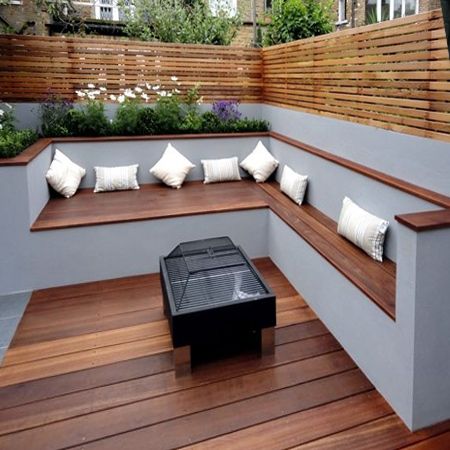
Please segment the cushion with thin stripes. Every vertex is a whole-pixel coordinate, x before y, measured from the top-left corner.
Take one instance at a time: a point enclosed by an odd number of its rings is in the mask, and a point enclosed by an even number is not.
[[[238,157],[232,157],[230,158],[219,159],[213,160],[200,160],[203,166],[204,174],[204,184],[219,182],[242,180],[239,172]]]
[[[360,207],[347,197],[345,197],[339,218],[337,232],[348,239],[363,250],[374,259],[381,262],[383,259],[383,248],[386,232],[389,226],[389,222],[370,213]]]
[[[99,192],[121,190],[135,190],[140,189],[137,180],[137,176],[138,164],[128,166],[112,167],[94,167],[96,175],[96,182],[94,192]]]
[[[301,205],[303,201],[308,181],[308,176],[297,173],[288,166],[286,164],[283,169],[280,185],[280,190],[290,197],[293,201],[299,205]]]

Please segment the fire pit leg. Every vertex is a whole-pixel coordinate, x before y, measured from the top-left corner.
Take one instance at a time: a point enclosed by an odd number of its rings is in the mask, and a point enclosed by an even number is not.
[[[261,356],[269,356],[274,354],[275,338],[275,336],[274,327],[270,327],[268,328],[262,328],[261,331]]]
[[[173,353],[173,359],[176,377],[179,377],[191,374],[191,346],[187,346],[174,348]]]

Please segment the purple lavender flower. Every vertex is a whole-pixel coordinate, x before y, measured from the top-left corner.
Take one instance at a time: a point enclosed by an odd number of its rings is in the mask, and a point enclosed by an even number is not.
[[[221,121],[225,122],[235,120],[239,120],[242,114],[238,111],[239,105],[239,101],[233,100],[222,100],[214,102],[212,107],[212,111]]]

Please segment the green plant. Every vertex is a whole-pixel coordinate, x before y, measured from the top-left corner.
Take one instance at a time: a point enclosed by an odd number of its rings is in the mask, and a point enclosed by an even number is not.
[[[142,107],[136,102],[127,99],[120,105],[116,113],[114,120],[112,124],[112,133],[119,135],[137,135],[142,134],[140,127],[140,123],[139,118]]]
[[[41,134],[45,137],[55,137],[70,136],[70,131],[68,121],[68,113],[73,107],[73,103],[54,95],[50,95],[44,104],[43,102],[39,108],[39,113],[41,124]]]
[[[13,157],[19,154],[38,139],[38,134],[34,131],[29,129],[21,130],[8,130],[10,129],[0,131],[0,158],[6,158]]]
[[[264,45],[271,45],[283,43],[331,32],[333,28],[333,24],[331,12],[331,2],[328,0],[321,1],[311,0],[273,0],[272,12],[270,16],[271,20],[264,35]]]
[[[151,135],[156,134],[157,127],[156,114],[154,110],[150,107],[144,107],[139,110],[137,127],[140,131],[140,134],[145,135]]]
[[[100,136],[105,136],[111,133],[111,125],[105,114],[104,104],[97,100],[89,100],[87,104],[78,109],[74,108],[68,112],[68,118],[67,122],[71,135],[80,136],[87,136],[91,137]]]
[[[378,23],[377,10],[376,8],[369,8],[367,9],[366,10],[366,24],[374,24]],[[382,8],[381,13],[381,21],[384,21],[389,20],[389,10],[384,8]]]
[[[182,111],[180,105],[180,100],[178,94],[163,90],[158,92],[158,98],[155,107],[155,120],[158,134],[165,134],[176,133],[180,131],[180,125],[182,122]]]
[[[127,18],[125,31],[129,36],[143,40],[152,41],[205,44],[226,45],[230,44],[242,22],[239,14],[234,15],[226,8],[225,3],[213,14],[209,6],[209,2],[205,0],[188,1],[184,0],[134,0],[132,7],[124,0],[119,2]]]

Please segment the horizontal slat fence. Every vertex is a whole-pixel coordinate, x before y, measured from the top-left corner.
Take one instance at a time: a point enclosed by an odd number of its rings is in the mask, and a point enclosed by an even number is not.
[[[206,102],[216,99],[239,99],[243,102],[260,102],[262,89],[262,64],[260,51],[255,49],[231,47],[146,43],[136,41],[30,36],[0,35],[0,99],[6,101],[40,101],[46,98],[50,92],[69,99],[75,99],[75,90],[86,87],[88,83],[106,86],[109,94],[119,94],[123,89],[147,82],[154,85],[159,84],[168,88],[176,87],[182,90],[194,86],[197,82],[201,82],[201,92]],[[174,86],[170,76],[177,76],[182,86]]]
[[[264,103],[275,105],[379,127],[395,131],[450,141],[450,63],[447,49],[442,17],[440,9],[410,17],[279,45],[263,49],[264,86],[263,91]]]

